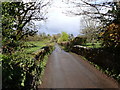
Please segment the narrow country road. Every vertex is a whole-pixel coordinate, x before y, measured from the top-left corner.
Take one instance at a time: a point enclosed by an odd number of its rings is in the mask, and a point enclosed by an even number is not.
[[[45,75],[43,77],[42,82],[43,82],[40,88],[118,88],[118,86],[116,82],[112,79],[108,77],[104,74],[99,71],[95,68],[87,61],[82,60],[78,55],[74,54],[70,54],[64,51],[56,44],[55,49],[49,58],[45,71]]]

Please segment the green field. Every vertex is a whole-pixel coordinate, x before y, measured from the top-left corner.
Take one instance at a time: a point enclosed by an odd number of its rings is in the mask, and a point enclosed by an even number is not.
[[[31,42],[26,42],[27,46],[30,46],[28,45],[32,46],[33,44],[33,47],[31,47],[25,48],[26,53],[29,54],[30,54],[38,50],[42,47],[46,45],[43,41],[39,42],[41,41],[29,41]]]
[[[91,48],[100,48],[101,47],[101,43],[93,43],[95,44],[91,43],[87,43],[82,46],[85,46]]]
[[[0,68],[2,65],[2,54],[0,52]]]
[[[25,46],[28,46],[28,48],[25,48],[25,53],[27,54],[31,54],[36,51],[43,47],[44,46],[51,44],[54,44],[49,42],[51,41],[47,40],[42,40],[44,41],[27,41],[25,44]],[[29,46],[30,46],[30,47],[29,48]]]

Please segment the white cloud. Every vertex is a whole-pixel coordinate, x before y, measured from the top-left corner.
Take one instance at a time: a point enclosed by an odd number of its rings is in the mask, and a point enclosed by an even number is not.
[[[80,34],[80,28],[83,28],[81,27],[80,26],[80,20],[82,16],[77,17],[79,16],[77,16],[71,17],[64,14],[62,13],[65,12],[67,10],[72,9],[70,8],[69,7],[70,4],[66,4],[61,1],[63,0],[54,0],[54,2],[51,7],[50,9],[49,7],[48,14],[48,19],[46,23],[44,24],[42,24],[42,26],[40,30],[40,32],[44,32],[52,34],[59,33],[63,31],[67,32],[68,33],[74,33],[72,34],[76,35]],[[83,11],[84,10],[90,10],[90,8],[88,9],[88,7],[82,7]],[[104,9],[100,11],[102,12],[106,12],[108,9],[103,8]],[[98,0],[97,0],[97,4],[99,1],[99,3],[102,1]],[[79,11],[76,12],[79,12],[80,10],[78,7],[77,11],[78,9]],[[77,0],[75,1],[78,2]],[[80,3],[80,0],[79,1]]]
[[[75,35],[79,34],[80,26],[80,15],[79,17],[77,16],[71,17],[64,14],[63,13],[65,10],[69,8],[68,5],[62,2],[60,1],[62,0],[55,0],[55,1],[51,7],[48,12],[48,19],[46,23],[41,27],[40,32],[44,32],[52,34],[59,33],[63,31],[69,33],[69,34],[73,33]]]

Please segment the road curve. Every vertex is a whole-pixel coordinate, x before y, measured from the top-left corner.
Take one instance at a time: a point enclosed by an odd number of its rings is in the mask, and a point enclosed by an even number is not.
[[[106,75],[99,71],[86,61],[82,60],[79,56],[74,54],[70,54],[64,51],[56,44],[55,49],[49,58],[45,71],[45,73],[43,77],[41,86],[38,88],[118,88],[118,84],[112,79],[106,76]]]

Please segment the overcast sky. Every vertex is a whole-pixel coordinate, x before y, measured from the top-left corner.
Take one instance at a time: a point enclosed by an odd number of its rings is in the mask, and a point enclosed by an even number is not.
[[[47,13],[48,18],[46,22],[38,23],[36,23],[40,26],[39,31],[40,32],[45,32],[47,34],[55,34],[63,32],[63,31],[68,33],[69,34],[73,34],[74,36],[78,36],[76,35],[80,34],[82,27],[81,25],[80,27],[81,20],[80,20],[82,16],[69,16],[62,12],[65,12],[70,9],[69,6],[69,4],[66,4],[62,2],[64,0],[53,0],[52,6],[48,9],[48,15]],[[94,2],[94,0],[93,1],[93,2],[90,3],[100,3],[104,1],[107,1],[105,0],[96,0],[96,2]],[[102,12],[106,12],[108,10],[104,9],[103,10]],[[88,8],[83,7],[84,10]],[[113,1],[111,0],[106,0],[109,1]],[[79,0],[78,0],[79,2],[81,1]]]
[[[72,15],[72,17],[65,14],[62,12],[65,12],[68,6],[68,4],[63,3],[62,0],[54,0],[54,1],[51,7],[48,12],[48,18],[47,22],[43,23],[42,24],[41,29],[40,27],[39,32],[44,32],[48,34],[55,34],[59,33],[63,31],[68,33],[70,34],[74,34],[75,36],[79,34],[80,30],[80,17],[76,16],[73,17]]]

